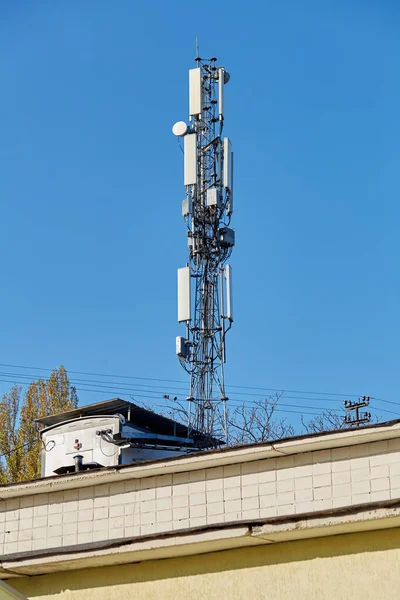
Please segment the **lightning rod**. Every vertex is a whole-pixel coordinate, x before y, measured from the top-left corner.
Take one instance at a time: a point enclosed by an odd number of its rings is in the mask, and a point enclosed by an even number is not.
[[[186,196],[182,203],[182,215],[187,226],[188,258],[186,265],[178,270],[178,321],[186,325],[185,336],[178,336],[176,340],[176,350],[180,363],[190,376],[190,390],[188,398],[188,430],[200,432],[205,440],[202,447],[213,447],[228,442],[227,419],[227,397],[225,393],[224,366],[226,359],[225,337],[233,322],[232,297],[232,269],[227,263],[235,243],[235,232],[230,226],[233,209],[233,154],[230,138],[223,137],[224,123],[224,89],[229,80],[229,75],[223,66],[217,66],[217,58],[203,59],[197,56],[195,68],[189,70],[189,123],[177,122],[173,127],[173,133],[183,139],[184,153],[184,181]]]

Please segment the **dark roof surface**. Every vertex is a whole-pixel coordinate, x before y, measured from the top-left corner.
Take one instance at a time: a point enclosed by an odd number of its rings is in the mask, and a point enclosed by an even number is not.
[[[204,439],[204,436],[193,430],[188,434],[188,428],[184,425],[178,422],[127,401],[117,398],[93,404],[79,407],[75,409],[61,413],[40,418],[35,420],[46,428],[72,419],[76,419],[82,417],[121,414],[130,422],[158,434],[168,435],[172,435],[180,437],[189,437],[198,440]]]

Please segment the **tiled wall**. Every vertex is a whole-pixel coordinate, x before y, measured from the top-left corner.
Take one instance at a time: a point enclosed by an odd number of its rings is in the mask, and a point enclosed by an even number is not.
[[[47,494],[40,494],[0,502],[0,555],[129,537],[239,520],[247,520],[303,513],[369,502],[400,498],[400,439],[337,449],[295,455],[184,473],[147,478]]]

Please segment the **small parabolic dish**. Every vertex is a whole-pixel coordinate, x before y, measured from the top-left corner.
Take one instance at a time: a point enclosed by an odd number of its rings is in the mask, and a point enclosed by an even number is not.
[[[172,129],[173,134],[180,137],[185,136],[187,132],[188,127],[186,123],[182,121],[178,121],[180,122],[175,123]]]

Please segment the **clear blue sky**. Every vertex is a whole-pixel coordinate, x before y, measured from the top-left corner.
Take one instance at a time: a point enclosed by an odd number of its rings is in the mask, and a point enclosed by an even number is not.
[[[396,1],[345,1],[189,2],[106,1],[62,2],[0,2],[1,141],[0,146],[1,363],[49,368],[63,363],[68,370],[186,381],[175,355],[175,337],[183,331],[176,321],[176,269],[186,262],[186,232],[180,213],[184,195],[181,152],[170,130],[175,121],[187,118],[187,70],[193,66],[195,36],[199,36],[201,56],[216,56],[232,75],[226,90],[226,132],[233,141],[235,153],[235,226],[237,243],[233,256],[235,323],[228,340],[227,384],[292,390],[362,394],[399,402],[399,273],[400,7]],[[345,395],[337,397],[338,404],[322,402],[321,393],[288,403],[339,408]],[[400,413],[400,406],[373,403],[372,411],[390,420],[394,415],[378,411],[378,406]],[[108,394],[80,392],[81,403],[106,399]],[[185,397],[185,384],[165,384],[165,391]],[[2,374],[28,372],[0,366],[1,378],[19,380]],[[240,398],[237,388],[228,390],[231,397]],[[143,388],[163,383],[141,381]],[[155,392],[156,403],[161,401],[162,389]],[[0,393],[11,385],[2,381]],[[123,387],[116,384],[109,397]],[[138,390],[133,380],[124,382]]]

